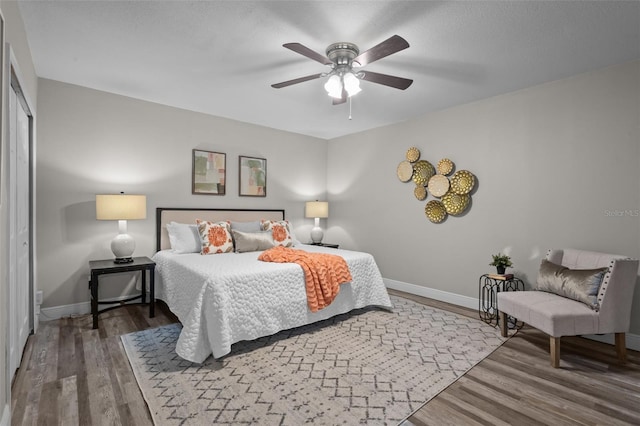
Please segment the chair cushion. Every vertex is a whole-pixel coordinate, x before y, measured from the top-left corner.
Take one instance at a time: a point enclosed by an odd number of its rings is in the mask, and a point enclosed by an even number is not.
[[[551,293],[539,291],[515,291],[498,293],[498,310],[516,318],[554,337],[570,335],[595,334],[599,332],[599,320],[598,313],[583,303]]]
[[[597,298],[599,290],[608,267],[592,269],[570,269],[564,266],[553,263],[543,258],[540,267],[538,277],[536,290],[554,293],[580,302],[584,303],[592,309],[598,310],[599,306]]]

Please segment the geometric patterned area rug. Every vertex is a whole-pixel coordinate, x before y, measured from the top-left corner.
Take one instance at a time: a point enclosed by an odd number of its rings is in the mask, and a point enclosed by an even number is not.
[[[377,425],[397,425],[461,376],[504,342],[497,329],[481,321],[423,305],[397,296],[392,296],[393,312],[376,309],[364,309],[252,341],[235,343],[230,354],[217,360],[210,356],[203,364],[190,363],[179,357],[174,350],[181,326],[174,324],[124,335],[122,340],[131,365],[156,425],[201,425],[218,424],[299,425],[306,423],[318,425],[356,424]]]

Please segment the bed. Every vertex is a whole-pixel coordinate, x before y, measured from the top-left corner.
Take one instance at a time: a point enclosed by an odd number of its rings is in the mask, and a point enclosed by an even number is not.
[[[367,253],[300,244],[296,239],[295,249],[336,254],[344,258],[350,268],[353,281],[341,285],[339,294],[329,306],[314,313],[308,309],[302,268],[296,264],[263,262],[258,260],[261,251],[207,255],[196,253],[177,253],[171,249],[167,228],[168,223],[194,224],[197,219],[213,221],[227,220],[241,223],[264,219],[277,221],[284,220],[284,210],[249,210],[158,208],[156,214],[157,253],[152,257],[156,264],[156,297],[164,301],[181,322],[183,327],[176,348],[176,354],[189,361],[201,363],[210,355],[219,358],[229,354],[233,343],[271,335],[280,331],[298,327],[364,307],[373,306],[392,309],[391,303],[374,258]]]

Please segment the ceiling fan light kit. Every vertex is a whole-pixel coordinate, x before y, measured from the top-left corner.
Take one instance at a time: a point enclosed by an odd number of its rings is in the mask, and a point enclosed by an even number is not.
[[[345,103],[350,98],[361,91],[359,80],[363,80],[399,89],[404,90],[412,84],[413,80],[389,75],[365,71],[354,71],[354,67],[364,66],[409,47],[409,43],[397,34],[366,51],[361,54],[356,44],[345,42],[333,43],[326,48],[326,57],[299,43],[287,43],[282,46],[325,65],[331,66],[331,70],[324,73],[315,74],[271,85],[275,88],[281,88],[323,77],[329,77],[324,86],[329,96],[333,98],[333,105]]]

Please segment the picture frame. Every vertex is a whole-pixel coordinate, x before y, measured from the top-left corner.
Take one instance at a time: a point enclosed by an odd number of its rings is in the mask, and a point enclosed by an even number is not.
[[[263,158],[244,156],[239,156],[239,196],[266,197],[267,189],[267,160]]]
[[[199,195],[225,195],[226,191],[226,154],[222,153],[197,149],[192,149],[192,194]]]

